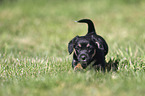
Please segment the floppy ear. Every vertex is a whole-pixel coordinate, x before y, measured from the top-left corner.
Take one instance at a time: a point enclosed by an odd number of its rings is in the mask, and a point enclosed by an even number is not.
[[[68,49],[70,55],[73,51],[74,45],[76,41],[76,39],[80,36],[77,36],[73,38],[68,44]]]
[[[96,44],[99,49],[104,50],[104,46],[103,48],[102,44],[99,43],[101,43],[99,39],[100,38],[95,37],[97,36],[92,35],[91,37],[92,41]]]

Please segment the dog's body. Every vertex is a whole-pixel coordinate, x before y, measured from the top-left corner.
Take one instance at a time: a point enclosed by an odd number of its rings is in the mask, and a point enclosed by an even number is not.
[[[88,25],[88,33],[84,36],[77,36],[72,39],[69,43],[68,46],[68,50],[70,54],[74,51],[73,57],[72,66],[74,69],[75,71],[78,68],[84,69],[87,68],[88,65],[97,69],[98,69],[102,68],[101,69],[105,70],[105,56],[107,55],[108,51],[108,46],[105,40],[100,36],[96,34],[93,22],[91,20],[87,19],[83,19],[76,22],[83,23],[87,23]]]

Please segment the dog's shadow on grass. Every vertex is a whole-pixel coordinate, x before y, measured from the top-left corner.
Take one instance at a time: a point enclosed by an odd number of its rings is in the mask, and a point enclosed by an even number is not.
[[[107,62],[106,63],[106,67],[105,65],[106,72],[111,72],[109,71],[113,72],[111,71],[117,71],[118,69],[118,67],[120,59],[119,58],[115,59],[116,58],[109,58],[111,59]]]

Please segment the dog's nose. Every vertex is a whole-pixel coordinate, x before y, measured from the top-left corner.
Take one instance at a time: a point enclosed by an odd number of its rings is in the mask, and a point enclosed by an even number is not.
[[[86,56],[85,55],[81,55],[81,59],[82,61],[86,61]]]
[[[87,58],[85,56],[81,56],[82,60],[85,60]]]

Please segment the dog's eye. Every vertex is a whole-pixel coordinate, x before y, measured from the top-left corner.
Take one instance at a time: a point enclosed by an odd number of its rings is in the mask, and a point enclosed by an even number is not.
[[[89,49],[89,53],[90,52],[93,50]]]
[[[92,47],[89,46],[86,48],[90,49]]]
[[[90,48],[89,46],[88,51],[91,52],[92,50],[91,46]]]
[[[90,46],[87,47],[88,51],[89,50],[93,48]]]
[[[78,50],[82,47],[77,46],[76,49]]]

